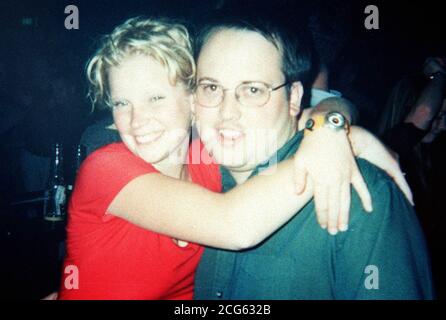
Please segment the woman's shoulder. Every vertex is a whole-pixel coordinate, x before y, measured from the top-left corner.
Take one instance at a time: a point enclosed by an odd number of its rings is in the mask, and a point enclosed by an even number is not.
[[[87,159],[93,157],[101,157],[107,155],[115,155],[128,153],[131,154],[131,153],[125,145],[125,144],[121,142],[117,142],[115,143],[111,143],[101,147],[96,150],[90,154],[87,158]]]
[[[86,158],[82,164],[79,171],[78,178],[102,177],[103,180],[108,177],[127,176],[139,175],[145,173],[158,172],[153,166],[134,154],[126,147],[124,143],[120,142],[121,143],[113,143],[102,147],[95,151]]]
[[[134,154],[126,147],[124,143],[120,142],[118,143],[112,143],[104,146],[98,149],[89,155],[84,161],[82,165],[86,164],[90,166],[97,166],[104,167],[109,165],[114,166],[121,166],[124,164],[134,163],[147,167],[147,166],[152,167],[150,163],[145,162],[145,161]]]

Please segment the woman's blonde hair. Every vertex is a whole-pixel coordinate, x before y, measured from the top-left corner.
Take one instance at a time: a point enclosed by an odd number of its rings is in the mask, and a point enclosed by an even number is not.
[[[86,70],[89,87],[88,95],[92,102],[93,108],[97,105],[102,106],[110,106],[110,100],[107,75],[110,67],[117,66],[121,63],[124,58],[132,54],[142,54],[150,56],[167,68],[170,81],[174,85],[179,81],[184,84],[187,89],[192,90],[194,85],[195,75],[195,63],[193,57],[191,42],[188,32],[185,26],[165,19],[150,19],[139,17],[135,17],[128,20],[114,29],[111,34],[103,37],[99,48],[91,59],[87,62]]]

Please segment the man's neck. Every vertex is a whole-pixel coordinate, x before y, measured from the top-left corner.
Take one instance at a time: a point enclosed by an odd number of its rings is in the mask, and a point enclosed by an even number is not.
[[[239,185],[247,181],[257,166],[265,162],[260,162],[256,164],[256,167],[249,169],[245,171],[241,170],[240,171],[234,170],[229,169],[230,172],[232,176],[237,183],[237,185]],[[295,123],[289,128],[289,132],[284,136],[287,138],[282,141],[279,141],[278,148],[272,153],[268,156],[268,157],[269,158],[264,160],[266,161],[272,157],[279,150],[295,136],[298,130],[297,129],[297,123]]]

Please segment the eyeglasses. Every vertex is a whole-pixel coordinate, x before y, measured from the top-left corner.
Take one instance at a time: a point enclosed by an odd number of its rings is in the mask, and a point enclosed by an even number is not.
[[[272,86],[262,82],[243,82],[235,88],[235,96],[237,100],[242,106],[255,108],[258,107],[262,107],[267,104],[271,96],[271,92],[275,91],[287,85],[287,82],[276,87],[272,87]],[[212,83],[201,83],[197,85],[195,94],[197,102],[203,107],[214,108],[221,104],[224,100],[225,92],[229,90],[218,84]]]

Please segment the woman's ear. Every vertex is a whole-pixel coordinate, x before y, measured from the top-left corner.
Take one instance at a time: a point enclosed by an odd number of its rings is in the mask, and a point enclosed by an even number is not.
[[[296,117],[300,113],[303,94],[304,92],[303,87],[301,82],[293,82],[290,91],[290,98],[289,102],[290,114],[291,116]]]

